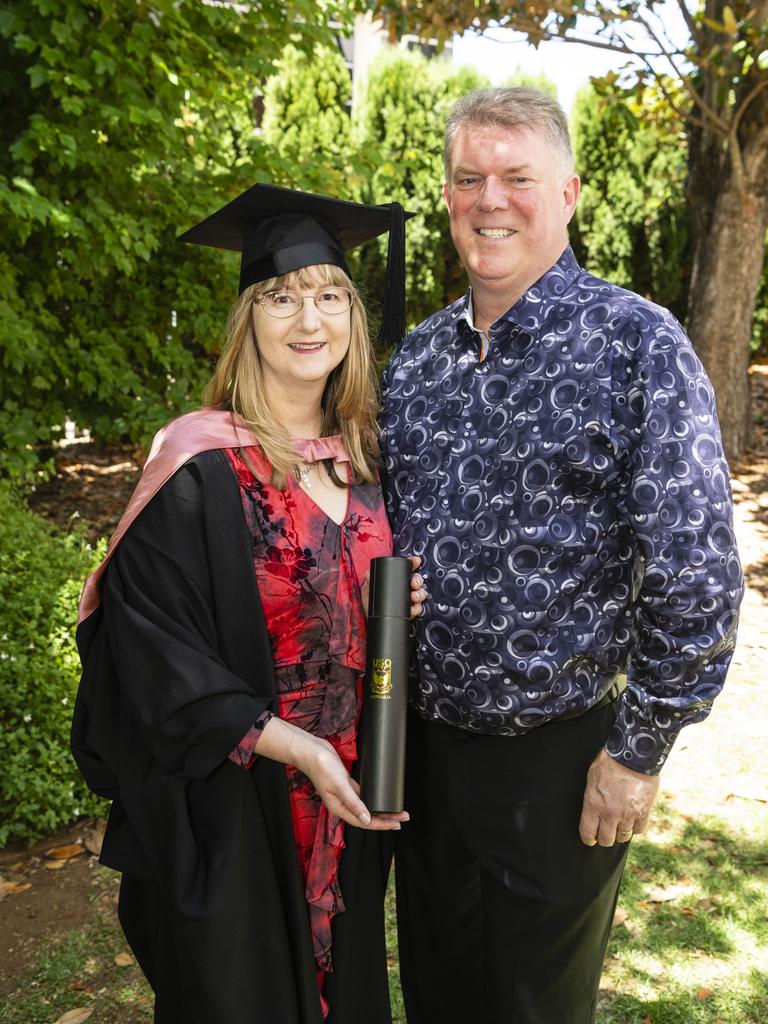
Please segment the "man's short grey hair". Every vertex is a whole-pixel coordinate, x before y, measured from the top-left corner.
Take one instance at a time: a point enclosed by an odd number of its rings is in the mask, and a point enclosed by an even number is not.
[[[452,146],[459,128],[464,126],[512,128],[522,126],[541,130],[561,157],[567,173],[573,170],[573,156],[567,118],[560,104],[550,94],[534,88],[519,86],[477,89],[461,97],[455,104],[446,124],[444,159],[446,180],[450,182]]]

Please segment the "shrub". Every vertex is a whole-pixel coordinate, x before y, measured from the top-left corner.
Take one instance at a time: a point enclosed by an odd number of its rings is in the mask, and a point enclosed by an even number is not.
[[[0,481],[0,604],[2,611],[0,638],[0,847],[12,840],[35,840],[83,814],[103,813],[104,803],[89,793],[69,753],[69,733],[73,702],[79,676],[79,662],[74,638],[77,604],[83,580],[104,554],[90,548],[79,531],[62,533],[33,513],[7,482]]]

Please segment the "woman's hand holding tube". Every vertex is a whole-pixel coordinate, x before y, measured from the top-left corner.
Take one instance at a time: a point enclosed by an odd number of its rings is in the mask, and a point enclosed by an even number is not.
[[[358,795],[359,786],[349,775],[332,745],[324,739],[315,736],[275,716],[267,722],[258,741],[256,752],[261,756],[293,765],[305,774],[312,782],[330,814],[335,815],[351,825],[371,830],[399,830],[401,822],[409,820],[408,812],[371,815]]]

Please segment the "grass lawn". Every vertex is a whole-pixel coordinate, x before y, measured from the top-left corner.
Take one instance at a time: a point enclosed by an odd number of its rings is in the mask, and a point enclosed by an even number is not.
[[[768,1023],[768,822],[762,805],[759,814],[744,800],[742,829],[714,817],[691,820],[664,802],[657,807],[652,829],[646,837],[633,841],[609,948],[597,1021],[601,1024],[762,1024]],[[95,1024],[147,1024],[152,1018],[150,994],[137,967],[125,958],[126,944],[113,915],[117,877],[106,868],[91,867],[84,926],[55,937],[40,952],[0,1005],[0,1024],[53,1024],[69,1010],[91,1011],[88,1017],[75,1017],[73,1024],[89,1019]],[[388,900],[389,959],[394,1024],[406,1024],[399,987],[392,892]]]

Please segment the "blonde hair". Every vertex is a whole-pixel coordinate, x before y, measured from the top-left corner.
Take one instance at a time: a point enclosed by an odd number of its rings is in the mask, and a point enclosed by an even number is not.
[[[247,423],[272,467],[271,484],[284,489],[290,477],[297,478],[297,457],[287,432],[275,419],[271,411],[253,326],[252,305],[254,300],[267,292],[282,288],[309,288],[319,284],[346,287],[353,293],[350,314],[350,344],[344,359],[330,374],[321,400],[322,412],[321,437],[341,433],[350,457],[352,479],[362,482],[376,481],[378,460],[377,391],[373,352],[365,308],[348,275],[340,268],[330,264],[320,264],[259,282],[246,288],[230,309],[227,328],[227,339],[212,377],[203,392],[203,404],[231,410]],[[329,473],[336,484],[346,486],[329,462]]]

